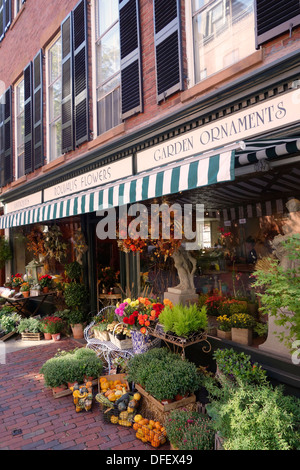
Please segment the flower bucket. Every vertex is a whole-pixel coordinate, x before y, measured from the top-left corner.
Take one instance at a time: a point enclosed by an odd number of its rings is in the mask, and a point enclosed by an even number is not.
[[[131,333],[132,345],[134,354],[139,354],[143,353],[148,350],[149,346],[151,342],[151,339],[149,334],[144,334],[139,331],[135,330],[132,330]]]
[[[56,334],[52,334],[52,340],[55,341],[60,341],[61,336],[60,333],[54,333]]]

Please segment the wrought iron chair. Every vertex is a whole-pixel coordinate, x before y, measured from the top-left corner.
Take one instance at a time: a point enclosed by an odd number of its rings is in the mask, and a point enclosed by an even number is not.
[[[100,339],[94,337],[92,329],[96,322],[94,319],[85,329],[84,332],[84,337],[87,343],[85,347],[95,351],[97,355],[107,363],[108,374],[110,374],[112,363],[115,358],[121,357],[127,359],[134,355],[133,349],[120,349],[114,344],[110,341],[104,341]],[[97,317],[104,317],[108,313],[114,312],[115,306],[110,305],[103,308],[97,315]]]

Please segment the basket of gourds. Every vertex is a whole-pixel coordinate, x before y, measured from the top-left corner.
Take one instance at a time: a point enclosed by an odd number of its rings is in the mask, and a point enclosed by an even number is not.
[[[133,420],[139,406],[139,402],[141,399],[140,393],[130,394],[128,384],[126,381],[125,383],[118,379],[116,380],[109,380],[109,378],[101,377],[99,381],[100,389],[95,398],[98,403],[103,414],[104,420],[113,424],[117,424],[128,427],[132,427]]]

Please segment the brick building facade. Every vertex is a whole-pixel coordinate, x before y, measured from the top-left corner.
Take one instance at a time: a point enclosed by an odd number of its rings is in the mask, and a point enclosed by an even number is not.
[[[299,197],[299,99],[300,11],[298,1],[231,0],[125,0],[121,1],[95,0],[88,1],[0,0],[0,27],[3,31],[0,47],[0,79],[2,102],[0,125],[1,183],[1,198],[4,208],[1,227],[14,240],[14,230],[31,228],[34,223],[62,223],[72,216],[83,229],[89,248],[85,258],[86,277],[93,298],[92,307],[97,310],[97,256],[95,228],[97,202],[108,201],[118,207],[121,192],[130,183],[128,202],[171,196],[176,201],[204,203],[209,220],[210,247],[218,240],[212,231],[220,224],[248,223],[255,212],[256,222],[246,227],[245,240],[259,231],[258,218],[285,214],[286,200]],[[174,183],[175,174],[193,157],[198,166],[207,152],[220,154],[229,148],[235,152],[230,162],[233,178],[213,179],[209,182],[180,185]],[[126,285],[125,257],[113,247],[108,262],[120,268]],[[173,171],[171,181],[148,189],[149,179],[160,171],[162,179],[167,178],[167,170]],[[179,140],[193,135],[193,152],[177,152]],[[115,177],[107,182],[101,176],[113,163],[117,169]],[[27,256],[22,262],[12,259],[11,271],[24,270]],[[240,127],[229,136],[229,119],[237,119]],[[137,279],[141,268],[133,262],[130,283]],[[168,158],[151,159],[151,152],[164,152],[168,146]],[[75,187],[75,179],[82,176],[86,186]],[[90,183],[96,175],[100,185]],[[244,151],[238,144],[239,140],[245,142]],[[198,176],[206,170],[197,166]],[[198,293],[204,291],[201,283]]]

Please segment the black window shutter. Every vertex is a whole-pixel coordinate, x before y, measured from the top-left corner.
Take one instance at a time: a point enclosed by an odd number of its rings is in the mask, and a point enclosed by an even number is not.
[[[11,182],[13,178],[13,170],[12,147],[12,89],[10,86],[5,92],[4,115],[3,129],[4,139],[3,165],[3,169],[4,185],[5,185]]]
[[[62,96],[61,109],[62,131],[62,154],[74,149],[74,140],[73,109],[74,105],[73,100],[73,45],[72,22],[72,17],[71,12],[62,23],[61,28],[62,56]]]
[[[3,161],[4,159],[4,106],[5,94],[3,94],[0,98],[0,186],[3,187],[4,185],[4,173],[3,175],[4,167]]]
[[[0,0],[0,43],[3,40],[5,32],[5,25],[4,8],[4,0]]]
[[[36,169],[44,165],[44,160],[43,130],[43,55],[41,49],[34,58],[33,63],[33,131],[33,154],[34,168]]]
[[[267,41],[285,32],[289,31],[294,27],[300,24],[300,4],[299,0],[255,0],[255,13],[256,35],[256,48]]]
[[[122,119],[139,112],[142,112],[142,78],[140,36],[139,0],[119,0],[120,41],[121,59],[121,98],[122,104],[121,115]]]
[[[12,14],[11,7],[11,0],[4,0],[4,32],[6,32],[10,26],[11,24],[11,12]]]
[[[72,13],[73,25],[73,42],[74,60],[73,64],[74,76],[74,110],[75,140],[75,146],[78,146],[89,139],[89,113],[88,90],[88,51],[87,28],[87,7],[86,0],[81,0],[74,9]]]
[[[33,156],[32,133],[32,71],[32,62],[30,62],[24,70],[24,161],[25,175],[33,171]]]
[[[159,102],[178,90],[182,90],[183,86],[182,57],[181,49],[182,47],[181,35],[180,6],[180,0],[154,0],[154,21],[155,45],[156,67],[157,95],[157,101]]]

